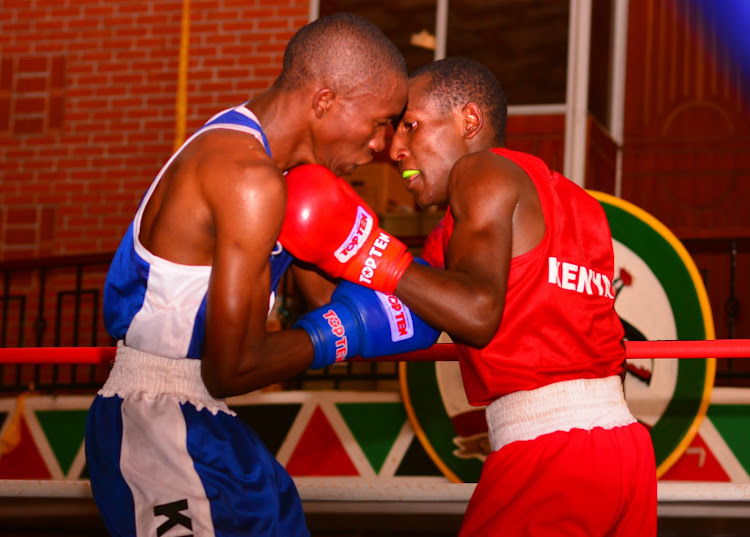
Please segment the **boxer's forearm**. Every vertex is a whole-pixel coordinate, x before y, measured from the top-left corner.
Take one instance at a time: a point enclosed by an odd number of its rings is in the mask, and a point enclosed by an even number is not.
[[[412,264],[399,282],[395,294],[417,315],[433,328],[448,333],[454,341],[459,341],[478,348],[486,345],[498,329],[501,320],[503,304],[502,297],[491,289],[481,285],[466,274]]]

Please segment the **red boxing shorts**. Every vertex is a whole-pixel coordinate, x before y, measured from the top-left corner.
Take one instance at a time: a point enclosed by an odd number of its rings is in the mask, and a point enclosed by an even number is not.
[[[479,482],[467,509],[459,537],[521,536],[656,537],[657,511],[656,469],[653,448],[648,430],[636,421],[629,424],[606,427],[599,425],[566,427],[531,438],[502,443],[485,461]],[[565,408],[567,394],[559,398],[549,397],[549,391],[540,398],[525,398],[526,411],[534,417],[527,427],[516,428],[524,434],[542,422],[540,430],[545,428],[543,414],[550,416],[550,408]],[[573,422],[583,422],[592,415],[591,409],[611,408],[612,402],[599,398],[585,408],[585,416],[572,410]],[[574,394],[570,400],[579,405],[581,393]],[[612,411],[600,415],[606,420],[612,416]],[[493,424],[504,431],[503,422]],[[519,409],[517,400],[512,408]],[[492,419],[488,408],[488,423]],[[536,408],[539,401],[544,408]]]

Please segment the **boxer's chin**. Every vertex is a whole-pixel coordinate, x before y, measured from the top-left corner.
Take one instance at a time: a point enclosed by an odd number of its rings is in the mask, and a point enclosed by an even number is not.
[[[422,174],[421,172],[415,174],[408,178],[408,182],[406,186],[407,191],[409,191],[415,199],[419,199],[423,195],[424,191],[424,183]]]
[[[424,189],[420,188],[408,188],[407,190],[410,192],[414,199],[416,204],[421,208],[427,208],[430,204],[429,200],[425,199]]]

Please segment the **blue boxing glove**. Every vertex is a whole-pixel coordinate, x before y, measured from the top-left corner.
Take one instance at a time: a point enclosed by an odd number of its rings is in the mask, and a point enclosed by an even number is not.
[[[343,280],[334,291],[330,303],[300,317],[293,327],[305,329],[311,337],[315,351],[311,368],[318,369],[355,356],[370,358],[409,352],[428,348],[436,342],[441,333],[425,323],[394,295],[389,295]]]

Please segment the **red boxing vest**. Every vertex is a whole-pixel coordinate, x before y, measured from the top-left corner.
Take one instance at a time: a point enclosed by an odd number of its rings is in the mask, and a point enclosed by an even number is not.
[[[504,395],[521,390],[532,390],[555,382],[583,378],[601,378],[620,374],[624,364],[623,327],[614,309],[615,291],[613,287],[614,257],[610,228],[601,204],[581,188],[560,174],[549,169],[543,161],[528,154],[502,149],[492,149],[495,153],[517,163],[533,180],[540,198],[546,226],[545,234],[540,244],[530,251],[512,259],[503,316],[499,329],[489,344],[481,349],[457,344],[465,390],[471,405],[485,405]],[[443,222],[445,251],[455,225],[449,209]]]
[[[428,235],[425,241],[420,257],[426,261],[430,265],[437,268],[445,269],[445,252],[447,248],[447,238],[444,233],[445,216],[435,226]]]

